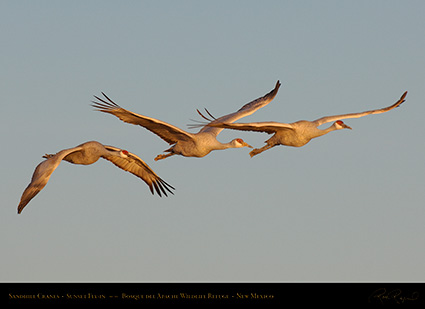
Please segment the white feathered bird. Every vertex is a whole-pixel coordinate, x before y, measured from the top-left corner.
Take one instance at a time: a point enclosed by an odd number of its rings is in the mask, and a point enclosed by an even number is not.
[[[144,161],[134,154],[124,150],[111,146],[107,146],[95,141],[90,141],[73,148],[65,149],[55,154],[47,154],[43,157],[47,159],[40,163],[36,168],[34,172],[30,183],[23,193],[18,208],[18,214],[22,212],[23,208],[45,187],[53,172],[63,160],[67,161],[74,164],[89,165],[95,163],[99,158],[103,158],[111,162],[118,167],[142,179],[149,187],[152,194],[154,194],[154,188],[160,197],[162,192],[167,197],[167,192],[174,193],[170,190],[174,188],[159,177]]]
[[[351,129],[351,127],[345,124],[341,119],[356,118],[362,117],[367,115],[384,113],[393,109],[401,105],[406,100],[404,100],[407,94],[407,90],[396,103],[388,107],[357,113],[346,114],[323,117],[313,121],[307,121],[303,120],[292,123],[266,122],[238,123],[231,123],[223,121],[214,121],[206,125],[211,127],[222,128],[245,131],[249,131],[264,132],[270,134],[274,134],[271,138],[266,141],[266,145],[261,148],[253,149],[250,153],[251,157],[275,146],[280,145],[299,147],[303,146],[308,143],[311,139],[322,136],[333,131],[343,129]],[[336,121],[331,126],[325,129],[317,128],[321,125],[332,121]]]
[[[141,126],[156,134],[165,141],[169,143],[172,147],[163,151],[169,154],[161,154],[156,157],[155,161],[167,158],[173,155],[181,155],[187,157],[204,157],[212,151],[231,148],[252,147],[245,142],[239,137],[227,143],[222,143],[218,141],[216,137],[223,129],[205,126],[197,133],[190,133],[168,123],[146,116],[134,113],[123,108],[118,105],[102,92],[105,99],[94,97],[101,102],[93,101],[93,106],[99,111],[112,114],[125,122]],[[223,122],[230,123],[235,121],[243,117],[250,115],[259,109],[265,106],[275,98],[281,83],[277,81],[275,88],[266,95],[246,104],[236,112],[226,115],[214,120],[213,123]]]

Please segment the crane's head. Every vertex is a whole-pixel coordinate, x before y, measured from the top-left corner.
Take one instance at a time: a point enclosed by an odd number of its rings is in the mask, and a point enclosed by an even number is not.
[[[335,122],[334,125],[337,130],[344,129],[349,129],[351,130],[352,128],[344,123],[343,121],[339,120]]]
[[[238,138],[233,140],[232,139],[231,143],[234,147],[235,148],[240,148],[245,147],[254,148],[248,144],[247,143],[242,140],[244,139]]]

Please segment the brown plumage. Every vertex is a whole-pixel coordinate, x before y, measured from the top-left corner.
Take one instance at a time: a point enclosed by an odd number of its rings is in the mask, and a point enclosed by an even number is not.
[[[30,183],[23,193],[18,208],[18,213],[21,213],[23,209],[46,185],[53,172],[58,166],[62,160],[75,164],[88,165],[95,163],[99,158],[103,158],[111,162],[118,167],[142,179],[149,187],[152,194],[154,194],[154,188],[160,197],[162,193],[167,196],[167,192],[174,194],[170,189],[175,189],[163,180],[141,159],[137,156],[127,151],[111,146],[107,146],[95,141],[90,141],[73,148],[62,150],[55,154],[47,154],[43,157],[47,159],[40,163],[36,168],[34,172]]]
[[[207,126],[237,130],[263,132],[270,134],[275,134],[265,142],[268,144],[261,148],[253,149],[250,153],[251,157],[260,153],[277,145],[283,145],[296,147],[300,147],[305,145],[312,139],[326,134],[335,130],[346,129],[352,129],[340,119],[355,118],[362,117],[368,115],[384,113],[393,109],[401,105],[405,100],[407,94],[407,90],[397,102],[390,106],[385,108],[356,113],[338,115],[323,117],[313,121],[307,121],[303,120],[292,123],[264,122],[242,123],[231,123],[214,121],[206,125]],[[325,129],[319,129],[318,126],[332,121],[336,121],[331,126]]]
[[[218,141],[216,137],[223,129],[219,128],[204,126],[199,132],[194,134],[185,131],[177,127],[162,121],[146,116],[134,113],[119,106],[103,93],[104,99],[94,96],[99,102],[93,101],[93,106],[99,111],[112,114],[125,122],[141,126],[154,133],[168,143],[174,146],[164,151],[170,153],[158,155],[154,160],[160,160],[176,154],[188,157],[204,157],[212,151],[231,148],[252,147],[239,138],[235,139],[228,143],[222,143]],[[257,110],[263,107],[273,100],[277,93],[281,83],[277,81],[275,88],[266,95],[246,104],[236,112],[226,115],[214,120],[214,122],[223,122],[230,123],[253,113]]]

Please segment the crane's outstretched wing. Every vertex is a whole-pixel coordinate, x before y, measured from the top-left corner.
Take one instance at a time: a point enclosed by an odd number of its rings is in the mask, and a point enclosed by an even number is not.
[[[241,118],[252,114],[259,109],[265,106],[273,100],[277,94],[278,91],[281,84],[277,81],[275,88],[265,95],[261,97],[246,104],[237,111],[233,113],[218,118],[211,122],[211,124],[216,123],[231,123]],[[222,128],[214,126],[204,126],[200,132],[209,132],[218,135],[222,130]],[[204,118],[208,120],[205,116]]]
[[[334,121],[339,120],[350,118],[359,118],[367,115],[383,113],[391,110],[401,105],[405,100],[406,94],[407,96],[407,91],[403,93],[403,94],[397,102],[392,105],[391,106],[380,109],[373,110],[357,113],[346,114],[340,115],[331,116],[323,117],[312,122],[314,123],[318,126],[322,125],[322,124]]]
[[[172,125],[162,121],[153,118],[138,114],[132,112],[122,108],[110,99],[106,94],[102,92],[107,101],[96,96],[93,96],[101,102],[91,101],[94,103],[91,105],[99,111],[107,113],[114,115],[124,122],[130,123],[135,125],[139,125],[154,133],[164,140],[170,144],[173,144],[180,140],[188,141],[193,139],[191,134]]]
[[[249,131],[264,132],[270,134],[277,133],[275,132],[283,129],[294,130],[293,126],[291,124],[275,122],[263,122],[241,123],[229,123],[225,122],[217,123],[212,122],[206,125],[208,126],[229,129],[244,131]]]
[[[154,194],[154,188],[160,197],[162,192],[167,197],[167,191],[172,194],[175,194],[170,190],[175,188],[170,185],[159,177],[143,160],[133,153],[127,152],[127,158],[123,158],[118,156],[103,156],[103,158],[111,162],[118,167],[133,174],[134,175],[142,179],[149,187],[152,194]],[[111,146],[104,146],[107,150],[114,151],[120,151],[121,149]]]
[[[45,187],[51,176],[53,172],[58,166],[64,157],[69,154],[83,149],[78,146],[77,147],[63,150],[59,152],[54,155],[49,155],[46,160],[42,162],[36,167],[34,172],[30,183],[24,191],[21,197],[20,202],[18,206],[18,214],[20,214],[26,205]]]

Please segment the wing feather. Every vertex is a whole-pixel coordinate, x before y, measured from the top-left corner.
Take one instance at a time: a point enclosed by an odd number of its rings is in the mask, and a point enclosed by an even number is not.
[[[174,144],[180,140],[186,140],[184,141],[192,140],[192,134],[172,125],[157,119],[134,113],[123,108],[118,105],[102,92],[107,101],[99,97],[95,96],[94,97],[101,102],[91,101],[93,102],[92,106],[98,110],[102,112],[109,113],[117,117],[121,120],[128,123],[141,126],[152,132],[170,144]]]
[[[78,151],[83,149],[79,146],[73,148],[67,149],[60,151],[54,155],[45,156],[47,159],[38,164],[33,173],[30,184],[27,186],[22,195],[18,207],[18,214],[20,214],[26,205],[46,186],[51,176],[54,171],[59,165],[65,156],[71,153]]]
[[[318,119],[313,122],[318,126],[322,125],[322,124],[338,120],[346,119],[351,118],[359,118],[367,115],[384,113],[393,109],[400,106],[405,100],[406,94],[407,96],[407,91],[403,93],[403,94],[397,102],[390,106],[384,108],[373,110],[358,113],[354,113],[339,115],[323,117]]]
[[[295,129],[290,124],[274,122],[254,122],[250,123],[211,123],[207,125],[209,126],[229,129],[245,131],[249,131],[264,132],[270,134],[276,133],[276,131],[286,129],[291,130]]]
[[[160,197],[162,192],[167,197],[167,191],[172,194],[175,194],[170,190],[175,188],[170,185],[159,177],[143,160],[136,155],[129,152],[126,158],[121,157],[117,156],[103,156],[103,158],[111,162],[118,167],[133,174],[134,175],[142,179],[149,187],[152,194],[154,194],[154,189]],[[120,151],[121,149],[111,146],[105,146],[106,149],[113,151]]]
[[[250,102],[241,107],[238,111],[218,118],[210,123],[231,123],[239,119],[252,114],[259,109],[265,106],[273,100],[277,94],[278,91],[281,84],[277,81],[275,88],[265,95]],[[216,126],[206,126],[199,132],[209,132],[217,135],[224,129]]]

